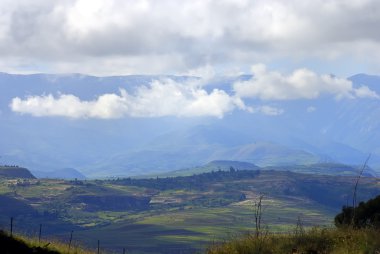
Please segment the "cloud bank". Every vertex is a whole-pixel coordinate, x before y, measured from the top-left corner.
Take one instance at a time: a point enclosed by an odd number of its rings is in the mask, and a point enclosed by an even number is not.
[[[249,79],[231,84],[232,92],[228,92],[216,88],[211,91],[206,91],[208,79],[190,79],[182,83],[170,79],[154,80],[147,86],[138,86],[133,93],[129,93],[124,89],[120,89],[119,94],[113,93],[104,94],[92,100],[82,100],[73,94],[43,95],[30,96],[23,99],[19,97],[13,98],[9,106],[13,112],[39,117],[50,116],[57,116],[73,118],[86,118],[113,119],[127,117],[162,117],[166,116],[187,117],[197,117],[206,116],[222,118],[225,114],[230,113],[237,109],[253,113],[259,113],[270,116],[282,115],[285,111],[281,108],[265,105],[264,101],[274,101],[308,99],[314,99],[324,96],[332,96],[338,99],[380,99],[379,94],[363,85],[355,89],[350,80],[329,75],[319,75],[305,68],[296,70],[289,74],[285,74],[275,71],[269,71],[265,65],[258,64],[251,67],[253,76]],[[317,109],[311,106],[306,111],[310,113]],[[253,102],[256,106],[246,105]],[[261,105],[257,105],[257,101],[260,101]]]
[[[233,86],[237,96],[249,98],[258,98],[262,100],[283,100],[306,99],[314,99],[319,97],[322,95],[334,95],[337,99],[346,98],[380,98],[376,92],[371,90],[366,86],[362,86],[358,88],[354,88],[352,83],[350,80],[342,78],[338,78],[331,75],[319,75],[312,71],[304,68],[295,70],[291,74],[287,75],[274,71],[268,71],[265,65],[261,64],[252,66],[253,77],[249,80],[236,82]]]
[[[105,94],[100,96],[94,100],[88,101],[83,101],[79,98],[70,94],[62,94],[56,97],[52,95],[30,96],[24,99],[17,97],[13,99],[10,105],[12,111],[39,117],[48,116],[59,116],[73,118],[88,118],[111,119],[126,117],[161,117],[166,116],[189,117],[211,116],[221,118],[227,113],[231,112],[236,109],[248,110],[241,99],[229,95],[224,91],[215,89],[208,93],[207,91],[193,84],[182,84],[167,78],[167,80],[155,80],[148,86],[140,86],[133,95],[122,89],[119,94]]]
[[[205,66],[211,65],[221,69],[230,67],[244,69],[254,62],[273,62],[277,60],[290,59],[294,61],[307,62],[311,59],[322,61],[321,65],[338,59],[342,63],[350,62],[354,65],[362,65],[375,71],[379,71],[380,47],[380,34],[378,30],[380,22],[380,2],[375,0],[333,0],[329,1],[319,0],[311,1],[295,0],[291,1],[273,0],[266,1],[234,0],[161,0],[128,0],[124,1],[78,0],[52,1],[48,0],[2,0],[0,4],[0,70],[14,72],[77,72],[101,75],[155,73],[163,74],[182,73]]]

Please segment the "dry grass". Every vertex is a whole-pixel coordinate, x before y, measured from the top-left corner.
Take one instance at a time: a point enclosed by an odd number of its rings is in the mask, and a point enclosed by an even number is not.
[[[71,245],[69,249],[69,243],[64,243],[58,240],[53,239],[45,240],[38,241],[38,238],[32,238],[20,235],[17,235],[13,237],[18,240],[22,241],[31,247],[39,247],[53,251],[56,251],[63,254],[92,254],[96,253],[96,251],[92,251],[84,248],[84,247],[74,244]]]
[[[241,238],[233,239],[222,244],[210,246],[206,254],[295,254],[380,254],[380,231],[372,229],[353,230],[349,228],[343,229],[328,229],[314,228],[308,231],[282,235],[262,235],[258,237],[251,235],[247,235]]]

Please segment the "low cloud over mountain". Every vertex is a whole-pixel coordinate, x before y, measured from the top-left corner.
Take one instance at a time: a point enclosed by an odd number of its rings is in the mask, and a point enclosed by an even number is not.
[[[88,176],[133,175],[197,166],[212,160],[225,159],[245,161],[261,165],[287,165],[297,163],[336,162],[352,164],[361,164],[368,154],[372,153],[370,165],[380,171],[380,152],[378,148],[380,137],[379,104],[380,78],[376,76],[357,75],[347,79],[326,75],[327,82],[319,89],[312,82],[322,82],[321,75],[313,74],[311,79],[294,79],[292,74],[263,70],[262,74],[212,78],[205,81],[199,78],[178,76],[132,76],[98,77],[82,75],[22,75],[0,74],[0,108],[1,132],[0,154],[4,163],[22,165],[34,170],[52,170],[64,167],[78,168]],[[279,82],[286,87],[281,95],[277,93],[267,98],[262,98],[267,91],[245,97],[235,89],[240,83],[249,86],[258,84],[263,85],[264,81]],[[296,84],[303,84],[298,93],[292,88]],[[270,87],[277,87],[276,83],[268,83]]]
[[[84,101],[74,95],[68,94],[61,94],[56,97],[52,95],[30,96],[24,99],[17,97],[12,99],[10,107],[15,112],[37,116],[60,116],[74,118],[99,118],[103,119],[120,118],[125,116],[138,117],[153,117],[174,116],[183,117],[212,116],[221,118],[224,114],[232,111],[236,109],[247,109],[240,98],[228,95],[225,91],[217,89],[208,92],[194,83],[180,83],[170,79],[164,80],[155,80],[148,86],[142,86],[137,88],[134,94],[130,94],[124,89],[120,89],[120,94],[111,93],[102,95],[91,101]]]
[[[195,78],[178,81],[168,78],[157,79],[152,81],[147,85],[137,86],[134,91],[128,92],[122,87],[118,93],[108,93],[97,96],[92,100],[83,100],[76,95],[63,93],[43,95],[32,95],[25,97],[16,97],[11,100],[10,107],[14,112],[40,117],[49,116],[56,116],[74,118],[89,118],[112,119],[126,117],[162,117],[166,116],[187,117],[195,117],[208,116],[222,118],[226,113],[230,113],[236,110],[242,110],[252,113],[260,113],[273,116],[280,115],[284,112],[284,109],[265,104],[268,99],[274,101],[304,99],[315,99],[325,95],[330,95],[337,99],[349,99],[360,98],[380,99],[379,95],[365,85],[361,85],[355,88],[350,80],[343,78],[338,78],[331,75],[319,75],[307,69],[298,69],[288,75],[273,71],[268,71],[265,65],[259,64],[252,67],[253,76],[249,79],[242,81],[238,80],[224,90],[219,87],[209,90],[203,79]],[[261,101],[252,106],[246,99],[255,99]]]
[[[335,96],[337,98],[353,98],[357,97],[362,98],[373,98],[380,99],[380,96],[366,86],[361,86],[358,88],[354,88],[352,83],[350,80],[343,78],[338,78],[331,75],[319,75],[312,71],[307,69],[298,69],[294,71],[289,75],[285,75],[275,71],[268,71],[265,65],[259,64],[252,67],[253,76],[250,80],[237,82],[234,85],[234,89],[239,97],[259,98],[263,100],[280,100],[303,99],[314,99],[326,94]]]

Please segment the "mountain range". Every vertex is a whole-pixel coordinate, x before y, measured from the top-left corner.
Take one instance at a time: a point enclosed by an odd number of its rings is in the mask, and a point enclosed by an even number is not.
[[[380,171],[380,100],[376,98],[340,98],[324,95],[314,99],[270,100],[264,103],[280,110],[272,114],[235,110],[220,117],[205,116],[195,117],[167,116],[157,117],[138,117],[128,116],[110,119],[84,118],[70,118],[59,116],[38,116],[13,111],[10,105],[15,98],[25,99],[33,96],[69,94],[74,95],[82,100],[90,101],[104,94],[118,94],[121,88],[130,93],[142,86],[148,86],[156,80],[167,79],[182,82],[198,78],[185,76],[151,76],[145,75],[98,77],[79,74],[62,75],[44,74],[23,75],[0,73],[0,164],[19,165],[34,171],[50,172],[64,168],[75,168],[88,177],[128,176],[160,174],[169,171],[200,166],[215,160],[231,160],[252,163],[259,166],[277,166],[306,165],[318,163],[342,163],[352,165],[362,165],[370,153],[369,165],[375,173]],[[221,77],[209,81],[203,88],[210,93],[215,89],[220,89],[233,96],[232,84],[237,81],[251,79],[249,75],[232,77]],[[363,74],[358,74],[348,78],[355,88],[363,85],[380,95],[380,77]],[[257,106],[262,104],[261,99],[246,99],[244,104]]]

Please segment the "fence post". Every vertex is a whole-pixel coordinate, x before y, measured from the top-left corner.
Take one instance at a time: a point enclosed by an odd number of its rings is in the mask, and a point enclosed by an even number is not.
[[[100,242],[98,239],[97,246],[97,254],[100,254]]]
[[[73,235],[73,231],[72,230],[70,234],[69,245],[69,252],[70,252],[72,240]]]
[[[11,217],[10,222],[10,235],[12,238],[13,234],[13,217]]]
[[[39,229],[39,236],[38,241],[40,244],[41,239],[42,229],[42,224],[40,224]]]
[[[123,254],[127,253],[125,252],[125,248],[123,248]]]

